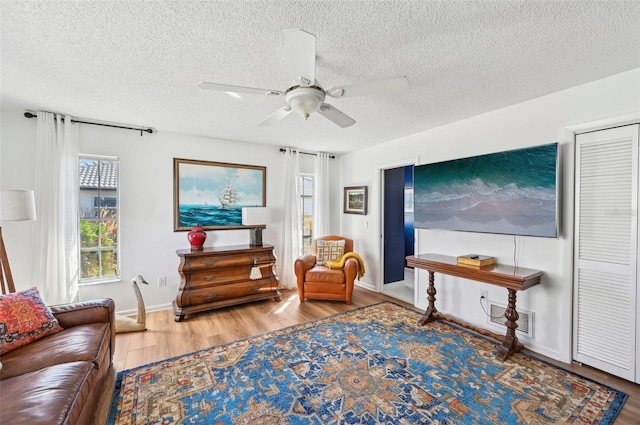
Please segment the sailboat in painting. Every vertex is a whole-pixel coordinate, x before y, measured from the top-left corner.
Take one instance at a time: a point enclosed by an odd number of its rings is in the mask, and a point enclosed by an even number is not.
[[[230,180],[228,183],[218,196],[222,209],[229,208],[235,206],[239,202],[239,197],[237,192],[231,184]]]

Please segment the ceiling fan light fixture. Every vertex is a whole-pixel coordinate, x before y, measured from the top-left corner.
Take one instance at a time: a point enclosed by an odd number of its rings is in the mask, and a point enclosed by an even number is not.
[[[307,119],[311,114],[317,111],[323,103],[325,98],[325,95],[323,91],[312,87],[300,87],[290,91],[286,95],[286,101],[293,111]]]

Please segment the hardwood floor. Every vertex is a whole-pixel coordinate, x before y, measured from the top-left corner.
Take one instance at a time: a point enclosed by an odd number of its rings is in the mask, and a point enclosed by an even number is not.
[[[386,296],[356,287],[354,292],[352,305],[347,305],[342,302],[310,301],[301,304],[298,299],[297,292],[292,290],[284,290],[281,303],[269,300],[250,303],[189,316],[181,323],[175,323],[171,309],[147,314],[147,331],[121,334],[117,334],[113,372],[101,395],[101,401],[97,415],[96,425],[106,423],[116,372],[187,353],[252,335],[260,334],[337,313],[383,301],[391,300],[412,309],[411,305]],[[589,367],[558,362],[535,353],[530,353],[537,357],[594,380],[626,392],[629,397],[614,425],[630,425],[639,423],[640,413],[640,386]]]

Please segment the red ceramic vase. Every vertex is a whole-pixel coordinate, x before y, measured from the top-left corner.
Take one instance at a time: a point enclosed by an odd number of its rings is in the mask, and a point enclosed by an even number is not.
[[[201,250],[206,239],[207,235],[199,224],[196,224],[188,234],[188,239],[192,250]]]

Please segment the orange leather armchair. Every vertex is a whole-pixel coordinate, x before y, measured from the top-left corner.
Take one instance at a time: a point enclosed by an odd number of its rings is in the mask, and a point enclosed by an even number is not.
[[[344,240],[344,253],[353,252],[353,240],[351,239],[339,236],[325,236],[313,240],[312,248],[313,254],[306,255],[297,259],[294,264],[298,290],[300,301],[303,302],[307,299],[332,300],[343,301],[347,304],[351,304],[354,281],[358,274],[358,270],[359,264],[357,258],[347,258],[342,269],[331,269],[323,265],[316,264],[317,242],[319,240],[331,241]]]

